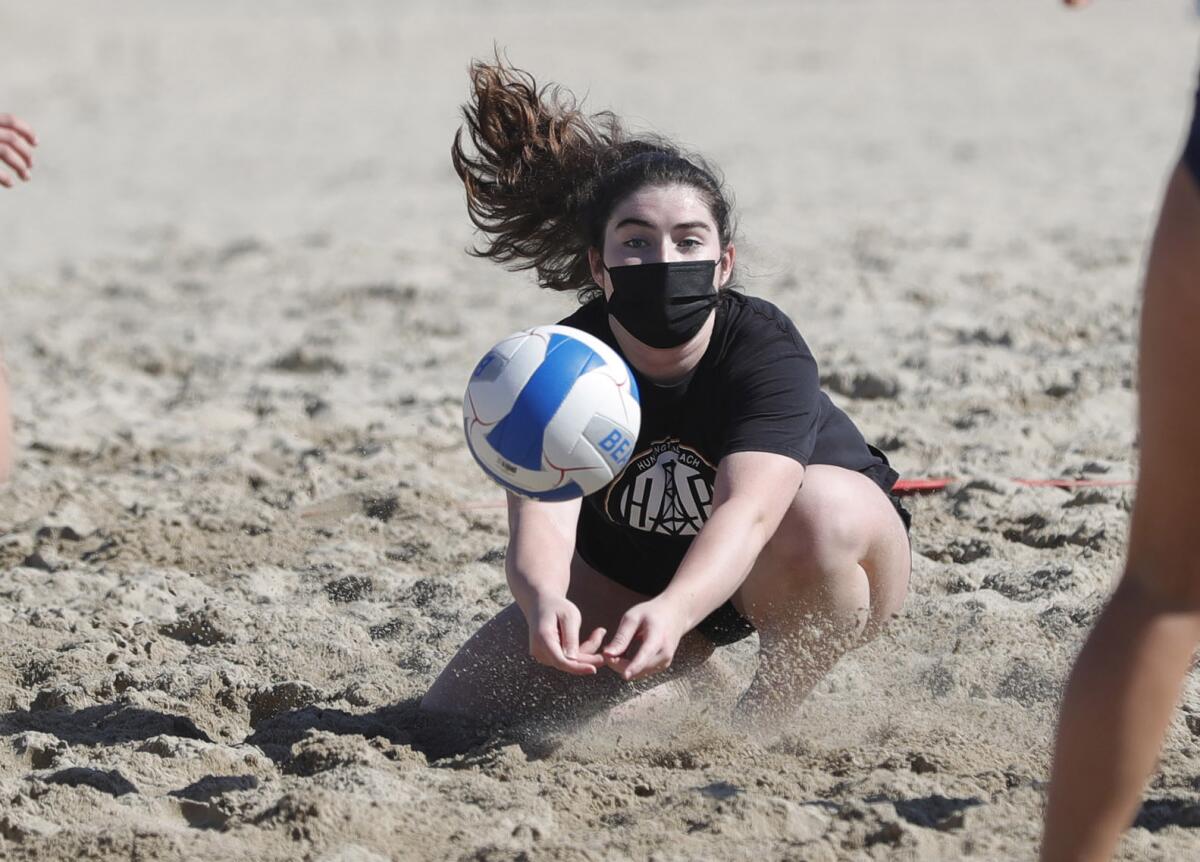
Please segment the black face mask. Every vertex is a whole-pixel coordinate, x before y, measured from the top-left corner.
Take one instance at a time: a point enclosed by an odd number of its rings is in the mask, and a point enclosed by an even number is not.
[[[610,277],[613,292],[607,303],[607,310],[629,333],[646,345],[657,348],[678,347],[694,337],[704,325],[719,296],[713,282],[717,260],[637,264],[605,268]]]

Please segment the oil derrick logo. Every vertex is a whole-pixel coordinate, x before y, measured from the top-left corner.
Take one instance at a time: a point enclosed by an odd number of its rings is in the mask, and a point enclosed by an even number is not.
[[[609,517],[616,521],[644,531],[674,536],[688,536],[696,534],[710,515],[715,468],[695,450],[672,438],[656,442],[648,449],[631,458],[624,471],[610,486],[604,506]]]

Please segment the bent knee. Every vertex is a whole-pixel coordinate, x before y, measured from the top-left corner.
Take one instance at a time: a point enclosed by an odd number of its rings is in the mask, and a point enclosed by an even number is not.
[[[805,481],[768,544],[767,551],[777,559],[786,559],[799,570],[843,570],[848,563],[860,563],[867,559],[893,517],[891,505],[875,483],[861,474],[841,468],[814,464],[806,474]]]
[[[443,672],[431,685],[419,702],[419,712],[427,716],[457,716],[466,714],[462,707],[463,699],[455,695],[452,684],[448,684],[445,678],[447,673]]]
[[[858,475],[839,468],[830,468],[819,466],[810,467],[803,484],[785,514],[769,543],[780,553],[801,556],[817,548],[823,548],[836,552],[852,553],[863,544],[864,524],[863,512],[864,492],[872,489],[860,486],[852,480]]]

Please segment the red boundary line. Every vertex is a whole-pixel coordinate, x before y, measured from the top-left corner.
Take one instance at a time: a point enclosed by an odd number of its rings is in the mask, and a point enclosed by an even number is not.
[[[1011,479],[1016,484],[1028,487],[1047,487],[1064,489],[1130,487],[1135,484],[1135,480],[1073,479]],[[901,479],[893,488],[893,492],[898,495],[905,496],[942,491],[950,485],[964,480],[955,478],[923,478],[919,479]],[[497,509],[506,507],[506,501],[493,502],[460,503],[461,508],[471,510]]]
[[[1024,487],[1049,487],[1067,489],[1105,487],[1129,487],[1135,484],[1135,480],[1071,479],[1018,479],[1009,480]],[[952,478],[933,478],[929,479],[911,479],[898,481],[892,490],[899,495],[908,495],[940,491],[952,484],[964,480]]]

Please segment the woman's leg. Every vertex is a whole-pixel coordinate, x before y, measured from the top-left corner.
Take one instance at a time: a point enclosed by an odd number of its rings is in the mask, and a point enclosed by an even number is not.
[[[789,720],[810,690],[848,650],[875,636],[902,605],[912,567],[908,535],[892,503],[876,484],[860,473],[833,466],[813,465],[806,470],[802,485],[778,529],[763,550],[745,582],[733,597],[734,604],[758,629],[760,640],[759,668],[739,707],[740,718],[764,729]]]
[[[1146,780],[1154,765],[1200,635],[1200,557],[1194,534],[1200,517],[1200,461],[1195,450],[1200,436],[1200,404],[1195,395],[1200,372],[1200,222],[1200,196],[1192,173],[1180,164],[1170,182],[1148,264],[1142,318],[1139,367],[1141,458],[1125,576],[1086,642],[1070,677],[1060,717],[1048,802],[1042,860],[1109,860],[1122,832],[1132,821]]]
[[[435,681],[421,702],[424,712],[454,715],[479,722],[509,726],[532,722],[582,719],[655,685],[674,680],[703,663],[712,652],[712,644],[696,632],[685,636],[671,670],[631,685],[605,667],[593,676],[575,676],[539,664],[530,656],[527,624],[520,609],[514,602],[488,621],[466,642]],[[580,609],[583,633],[602,627],[612,633],[626,609],[647,598],[600,575],[577,556],[573,560],[568,598]]]

